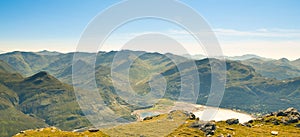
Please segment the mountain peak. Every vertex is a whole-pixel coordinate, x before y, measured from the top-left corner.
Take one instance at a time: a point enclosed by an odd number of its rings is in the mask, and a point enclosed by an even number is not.
[[[290,61],[286,58],[282,58],[280,59],[279,60],[279,61],[284,62],[288,62]]]
[[[36,81],[40,81],[40,82],[44,80],[48,80],[47,81],[55,78],[51,76],[51,75],[44,71],[42,71],[32,76],[25,79],[25,81],[32,81],[30,82],[34,81],[32,82]]]
[[[43,77],[49,75],[46,71],[42,71],[32,76],[35,77],[33,76],[39,77]]]
[[[60,55],[61,53],[54,51],[43,50],[43,51],[36,52],[37,54],[42,55],[47,55],[51,56]]]

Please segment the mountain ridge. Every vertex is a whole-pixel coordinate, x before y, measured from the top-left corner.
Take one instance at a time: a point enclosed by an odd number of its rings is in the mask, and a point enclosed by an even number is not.
[[[177,55],[169,54],[150,53],[139,51],[101,52],[97,56],[93,53],[77,53],[82,58],[76,63],[83,68],[78,70],[78,73],[85,76],[90,76],[89,71],[92,67],[91,63],[96,56],[95,70],[95,78],[99,92],[107,108],[113,111],[124,118],[130,121],[134,121],[135,117],[131,115],[132,111],[146,107],[151,107],[151,100],[158,97],[151,94],[149,102],[137,98],[135,103],[130,103],[129,99],[121,96],[117,93],[125,93],[143,95],[147,95],[151,90],[151,86],[159,87],[161,81],[153,80],[152,77],[163,77],[166,81],[166,91],[163,98],[173,100],[177,100],[180,94],[182,86],[188,89],[200,89],[200,93],[196,103],[204,105],[207,101],[211,87],[211,61],[218,62],[218,59],[191,60]],[[72,64],[74,53],[61,54],[57,55],[38,55],[34,53],[28,53],[17,52],[13,53],[0,55],[0,60],[4,60],[0,65],[0,69],[4,68],[0,78],[0,86],[9,98],[5,97],[2,102],[4,109],[11,108],[18,111],[22,115],[32,115],[35,121],[46,120],[43,122],[37,122],[41,125],[45,124],[58,127],[65,130],[70,130],[89,126],[90,124],[84,117],[84,115],[75,99],[79,96],[74,94],[72,82]],[[251,113],[263,114],[292,106],[296,108],[300,108],[299,104],[300,92],[300,77],[279,80],[274,78],[268,78],[257,72],[257,68],[243,63],[243,61],[232,61],[228,60],[225,63],[227,67],[225,92],[221,103],[221,107],[241,110]],[[191,82],[181,85],[182,76],[194,78],[199,77],[200,81],[199,85],[190,85]],[[114,85],[112,79],[112,74],[120,84],[127,81],[126,71],[129,67],[129,83],[132,88],[130,90],[128,86]],[[93,81],[86,79],[74,84],[89,86]],[[193,75],[195,71],[189,65],[194,64],[199,75]],[[24,72],[23,76],[16,72]],[[22,64],[29,67],[21,68]],[[292,61],[283,60],[289,64]],[[4,112],[7,116],[10,112]],[[82,89],[88,89],[83,86]],[[110,72],[114,69],[114,73]]]

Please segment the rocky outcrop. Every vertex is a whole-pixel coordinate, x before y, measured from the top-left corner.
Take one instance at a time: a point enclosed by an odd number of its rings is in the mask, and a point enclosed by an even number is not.
[[[226,122],[228,125],[239,124],[239,120],[237,119],[233,119],[235,118],[226,120]]]
[[[300,121],[300,113],[296,110],[298,109],[292,108],[288,108],[287,110],[283,110],[273,113],[271,113],[263,117],[263,119],[267,119],[263,121],[268,122],[270,122],[274,124],[275,125],[283,124],[286,125],[297,123]]]
[[[100,130],[96,128],[92,128],[87,131],[92,132],[96,132],[100,131]]]
[[[293,108],[289,108],[285,110],[281,110],[277,112],[273,112],[271,113],[256,119],[242,124],[243,126],[252,127],[253,122],[256,121],[264,123],[271,123],[275,125],[288,125],[295,124],[295,127],[300,126],[299,124],[300,120],[300,113],[296,110],[298,109]]]
[[[205,133],[205,137],[206,136],[214,135],[215,131],[217,128],[215,122],[206,122],[199,121],[192,123],[190,127],[193,128],[197,128],[204,132]]]

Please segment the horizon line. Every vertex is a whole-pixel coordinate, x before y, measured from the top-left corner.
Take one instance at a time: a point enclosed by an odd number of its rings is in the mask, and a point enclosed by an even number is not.
[[[207,58],[209,57],[204,54],[182,54],[180,55],[168,52],[164,53],[163,53],[156,51],[145,51],[139,50],[125,49],[119,50],[101,51],[94,52],[84,51],[63,51],[49,50],[45,49],[43,50],[39,50],[35,51],[29,50],[18,50],[6,51],[0,50],[0,55],[2,54],[6,54],[16,52],[24,52],[31,53],[48,52],[53,52],[62,54],[75,53],[77,52],[82,53],[91,53],[89,54],[103,52],[107,53],[111,52],[128,51],[141,52],[152,53],[167,54],[171,54],[185,57],[188,56],[192,56],[190,57],[197,56],[204,56],[201,58]],[[244,53],[246,54],[234,55],[230,55],[216,56],[215,58],[221,57],[228,58],[226,59],[230,58],[246,56],[257,56],[252,58],[258,58],[274,60],[286,59],[290,61],[294,61],[300,59],[300,57],[295,59],[292,59],[287,57],[283,57],[277,58],[267,57],[255,54],[256,53]],[[212,58],[214,58],[213,56]]]

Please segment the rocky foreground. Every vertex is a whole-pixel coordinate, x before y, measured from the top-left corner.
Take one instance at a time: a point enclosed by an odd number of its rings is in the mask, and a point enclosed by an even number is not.
[[[91,129],[87,131],[83,132],[72,132],[62,131],[54,127],[52,127],[34,130],[30,130],[22,131],[16,135],[16,137],[29,136],[37,136],[41,137],[46,136],[55,137],[66,136],[100,136],[104,137],[109,136],[135,136],[139,137],[154,136],[168,136],[172,137],[177,136],[200,136],[226,137],[239,136],[237,137],[246,136],[250,137],[265,136],[263,137],[273,136],[300,137],[300,114],[297,110],[293,108],[288,109],[283,111],[274,112],[266,115],[244,123],[240,123],[238,119],[231,119],[224,121],[219,121],[217,122],[213,121],[207,122],[201,121],[197,118],[192,113],[181,111],[172,111],[167,114],[163,114],[158,116],[145,118],[143,121],[119,126],[113,128],[105,129]]]

